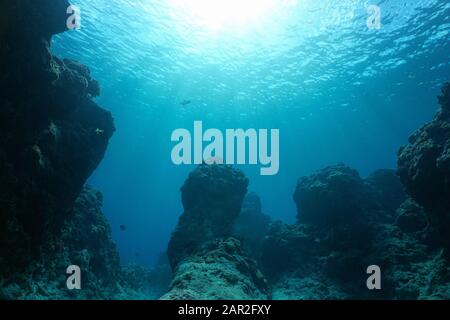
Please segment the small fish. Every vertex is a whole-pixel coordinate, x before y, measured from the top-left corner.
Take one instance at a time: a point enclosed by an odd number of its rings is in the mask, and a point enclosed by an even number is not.
[[[96,134],[99,135],[104,133],[104,130],[103,130],[99,128],[98,127],[95,131]]]
[[[179,103],[183,106],[185,106],[190,104],[193,102],[190,100],[183,100],[183,101]]]
[[[126,225],[122,225],[124,224],[120,225],[120,230],[122,231],[126,231],[127,228]]]

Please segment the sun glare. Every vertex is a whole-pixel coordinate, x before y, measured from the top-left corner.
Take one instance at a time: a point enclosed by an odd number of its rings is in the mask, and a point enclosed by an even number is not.
[[[178,10],[177,15],[185,16],[191,24],[199,26],[212,31],[220,31],[234,29],[243,29],[259,23],[266,18],[275,10],[279,7],[280,3],[291,5],[295,5],[296,0],[171,0],[174,10]]]

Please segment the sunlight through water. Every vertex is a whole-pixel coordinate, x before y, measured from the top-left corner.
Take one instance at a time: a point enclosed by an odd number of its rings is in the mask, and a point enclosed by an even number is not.
[[[194,25],[204,28],[212,32],[220,32],[228,29],[236,29],[240,30],[250,28],[263,23],[269,16],[282,7],[289,7],[297,5],[297,0],[201,0],[169,0],[173,10],[181,13],[180,17],[188,20]]]
[[[115,234],[122,256],[133,261],[136,250],[153,254],[167,249],[168,239],[182,211],[179,190],[189,172],[174,169],[170,157],[170,135],[175,128],[189,128],[196,120],[202,120],[207,128],[280,128],[281,161],[280,172],[273,180],[261,180],[258,172],[246,171],[252,184],[250,188],[266,200],[263,208],[275,218],[294,222],[296,209],[292,197],[296,178],[328,164],[344,162],[354,166],[364,175],[377,168],[395,168],[397,150],[407,139],[411,132],[434,116],[437,93],[450,74],[450,4],[447,0],[130,0],[70,0],[81,9],[82,29],[53,37],[52,50],[55,55],[79,61],[90,68],[92,77],[99,81],[102,91],[96,102],[114,114],[117,131],[111,141],[105,159],[90,181],[93,186],[102,190],[104,197],[104,211],[114,226],[124,223],[124,213],[138,222],[132,232]],[[381,12],[381,29],[370,29],[367,22],[371,14],[368,10],[370,4],[379,5]],[[127,198],[122,198],[126,186]]]

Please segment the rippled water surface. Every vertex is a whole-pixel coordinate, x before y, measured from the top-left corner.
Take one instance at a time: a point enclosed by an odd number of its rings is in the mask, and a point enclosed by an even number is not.
[[[192,167],[175,167],[170,160],[170,134],[176,127],[192,128],[193,120],[203,120],[205,127],[232,128],[280,128],[280,173],[273,177],[260,177],[258,168],[242,167],[251,180],[250,188],[260,194],[266,212],[279,219],[294,221],[295,211],[292,196],[297,178],[325,165],[343,162],[355,167],[363,176],[378,168],[395,168],[396,152],[413,130],[430,119],[436,110],[436,96],[442,83],[450,79],[450,3],[445,0],[396,0],[374,1],[346,0],[134,0],[79,0],[71,2],[81,7],[82,29],[54,37],[53,49],[56,54],[76,59],[88,65],[102,86],[102,95],[97,101],[114,114],[117,130],[105,159],[90,181],[105,194],[105,213],[109,218],[124,261],[139,259],[150,264],[164,247],[181,211],[179,189]],[[369,29],[366,22],[370,14],[367,9],[373,3],[381,8],[381,29]],[[127,234],[117,230],[120,223],[128,225]],[[185,105],[179,103],[186,100],[192,101]]]

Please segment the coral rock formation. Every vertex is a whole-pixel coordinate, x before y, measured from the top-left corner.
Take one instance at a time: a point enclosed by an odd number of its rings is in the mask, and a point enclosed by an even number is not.
[[[41,247],[39,259],[30,263],[24,271],[14,273],[3,279],[3,286],[0,292],[0,297],[4,299],[43,299],[47,298],[60,299],[80,298],[85,299],[101,299],[110,298],[113,292],[117,291],[116,285],[121,276],[121,269],[116,247],[111,238],[111,230],[101,211],[102,201],[102,196],[98,191],[85,187],[77,200],[73,208],[64,222],[59,236],[54,236]],[[82,271],[83,289],[71,291],[66,289],[66,268],[70,265],[79,265]]]
[[[268,299],[268,289],[267,284],[263,276],[257,268],[256,262],[243,251],[241,243],[236,239],[231,237],[223,240],[209,241],[182,262],[178,266],[173,280],[168,293],[161,298],[165,300],[206,300],[211,299],[228,300],[251,299],[249,300],[262,299]]]
[[[100,94],[100,86],[91,76],[89,69],[78,62],[53,56],[50,49],[51,37],[66,30],[67,10],[69,2],[65,0],[43,0],[37,4],[31,0],[18,1],[2,1],[0,5],[0,70],[0,180],[0,297],[8,299],[20,298],[29,299],[52,298],[110,298],[118,286],[122,273],[116,248],[112,241],[109,227],[101,212],[102,197],[99,192],[83,187],[87,179],[102,160],[110,138],[115,130],[111,114],[97,105],[91,98]],[[79,292],[66,290],[66,268],[72,264],[80,265],[83,275],[83,290]]]
[[[178,225],[171,238],[168,249],[168,254],[174,273],[174,277],[168,293],[162,299],[263,299],[268,297],[267,285],[264,278],[257,268],[255,261],[248,256],[240,241],[231,236],[233,226],[239,214],[244,197],[247,191],[248,180],[241,171],[236,170],[229,166],[219,165],[199,165],[189,176],[182,188],[182,200],[185,211],[181,216]]]
[[[309,177],[303,177],[298,181],[293,200],[297,203],[298,213],[297,217],[299,222],[304,223],[309,223],[317,225],[332,226],[341,223],[361,219],[363,207],[366,203],[367,191],[362,180],[357,171],[342,164],[328,167],[318,171]]]
[[[48,241],[47,236],[59,232],[86,180],[102,159],[114,129],[111,114],[100,107],[89,98],[98,92],[98,84],[91,78],[87,68],[75,62],[56,58],[50,53],[50,37],[65,30],[68,2],[62,1],[42,1],[38,6],[32,1],[3,1],[0,10],[8,19],[7,32],[3,33],[0,56],[2,74],[0,80],[0,173],[2,179],[0,205],[0,268],[1,272],[15,271],[27,265],[30,257],[38,257],[40,247]],[[102,136],[95,133],[96,127],[103,130]]]
[[[179,220],[179,224],[173,233],[169,244],[168,251],[169,260],[173,269],[184,258],[194,251],[197,247],[207,241],[225,237],[231,235],[232,228],[235,221],[239,214],[243,200],[247,191],[248,180],[241,171],[235,170],[229,166],[213,165],[201,165],[191,173],[181,189],[184,211]]]
[[[441,243],[448,245],[450,244],[450,237],[448,236],[450,232],[450,83],[446,83],[442,89],[442,94],[439,98],[440,109],[432,121],[416,131],[412,135],[409,139],[409,144],[399,149],[398,164],[398,172],[407,191],[415,201],[425,208],[432,228]]]
[[[260,267],[272,287],[272,298],[277,299],[343,299],[347,298],[390,299],[425,299],[429,298],[446,299],[450,298],[450,268],[445,248],[430,247],[428,243],[427,221],[424,209],[412,199],[406,198],[398,179],[392,171],[377,171],[366,179],[361,179],[356,171],[342,165],[338,165],[325,168],[299,181],[294,197],[298,206],[299,223],[292,225],[287,225],[280,222],[273,223],[264,243]],[[382,290],[368,290],[366,286],[366,268],[371,265],[379,265],[382,271]]]
[[[259,259],[261,254],[263,241],[269,229],[271,220],[270,217],[262,212],[261,201],[258,195],[254,193],[248,193],[244,200],[241,211],[234,225],[233,234],[242,240],[243,244],[247,250],[255,259]]]
[[[364,181],[371,187],[373,194],[372,196],[377,199],[377,203],[382,205],[383,209],[390,215],[394,214],[397,209],[405,200],[407,196],[404,187],[401,182],[395,170],[383,169],[374,172]]]

